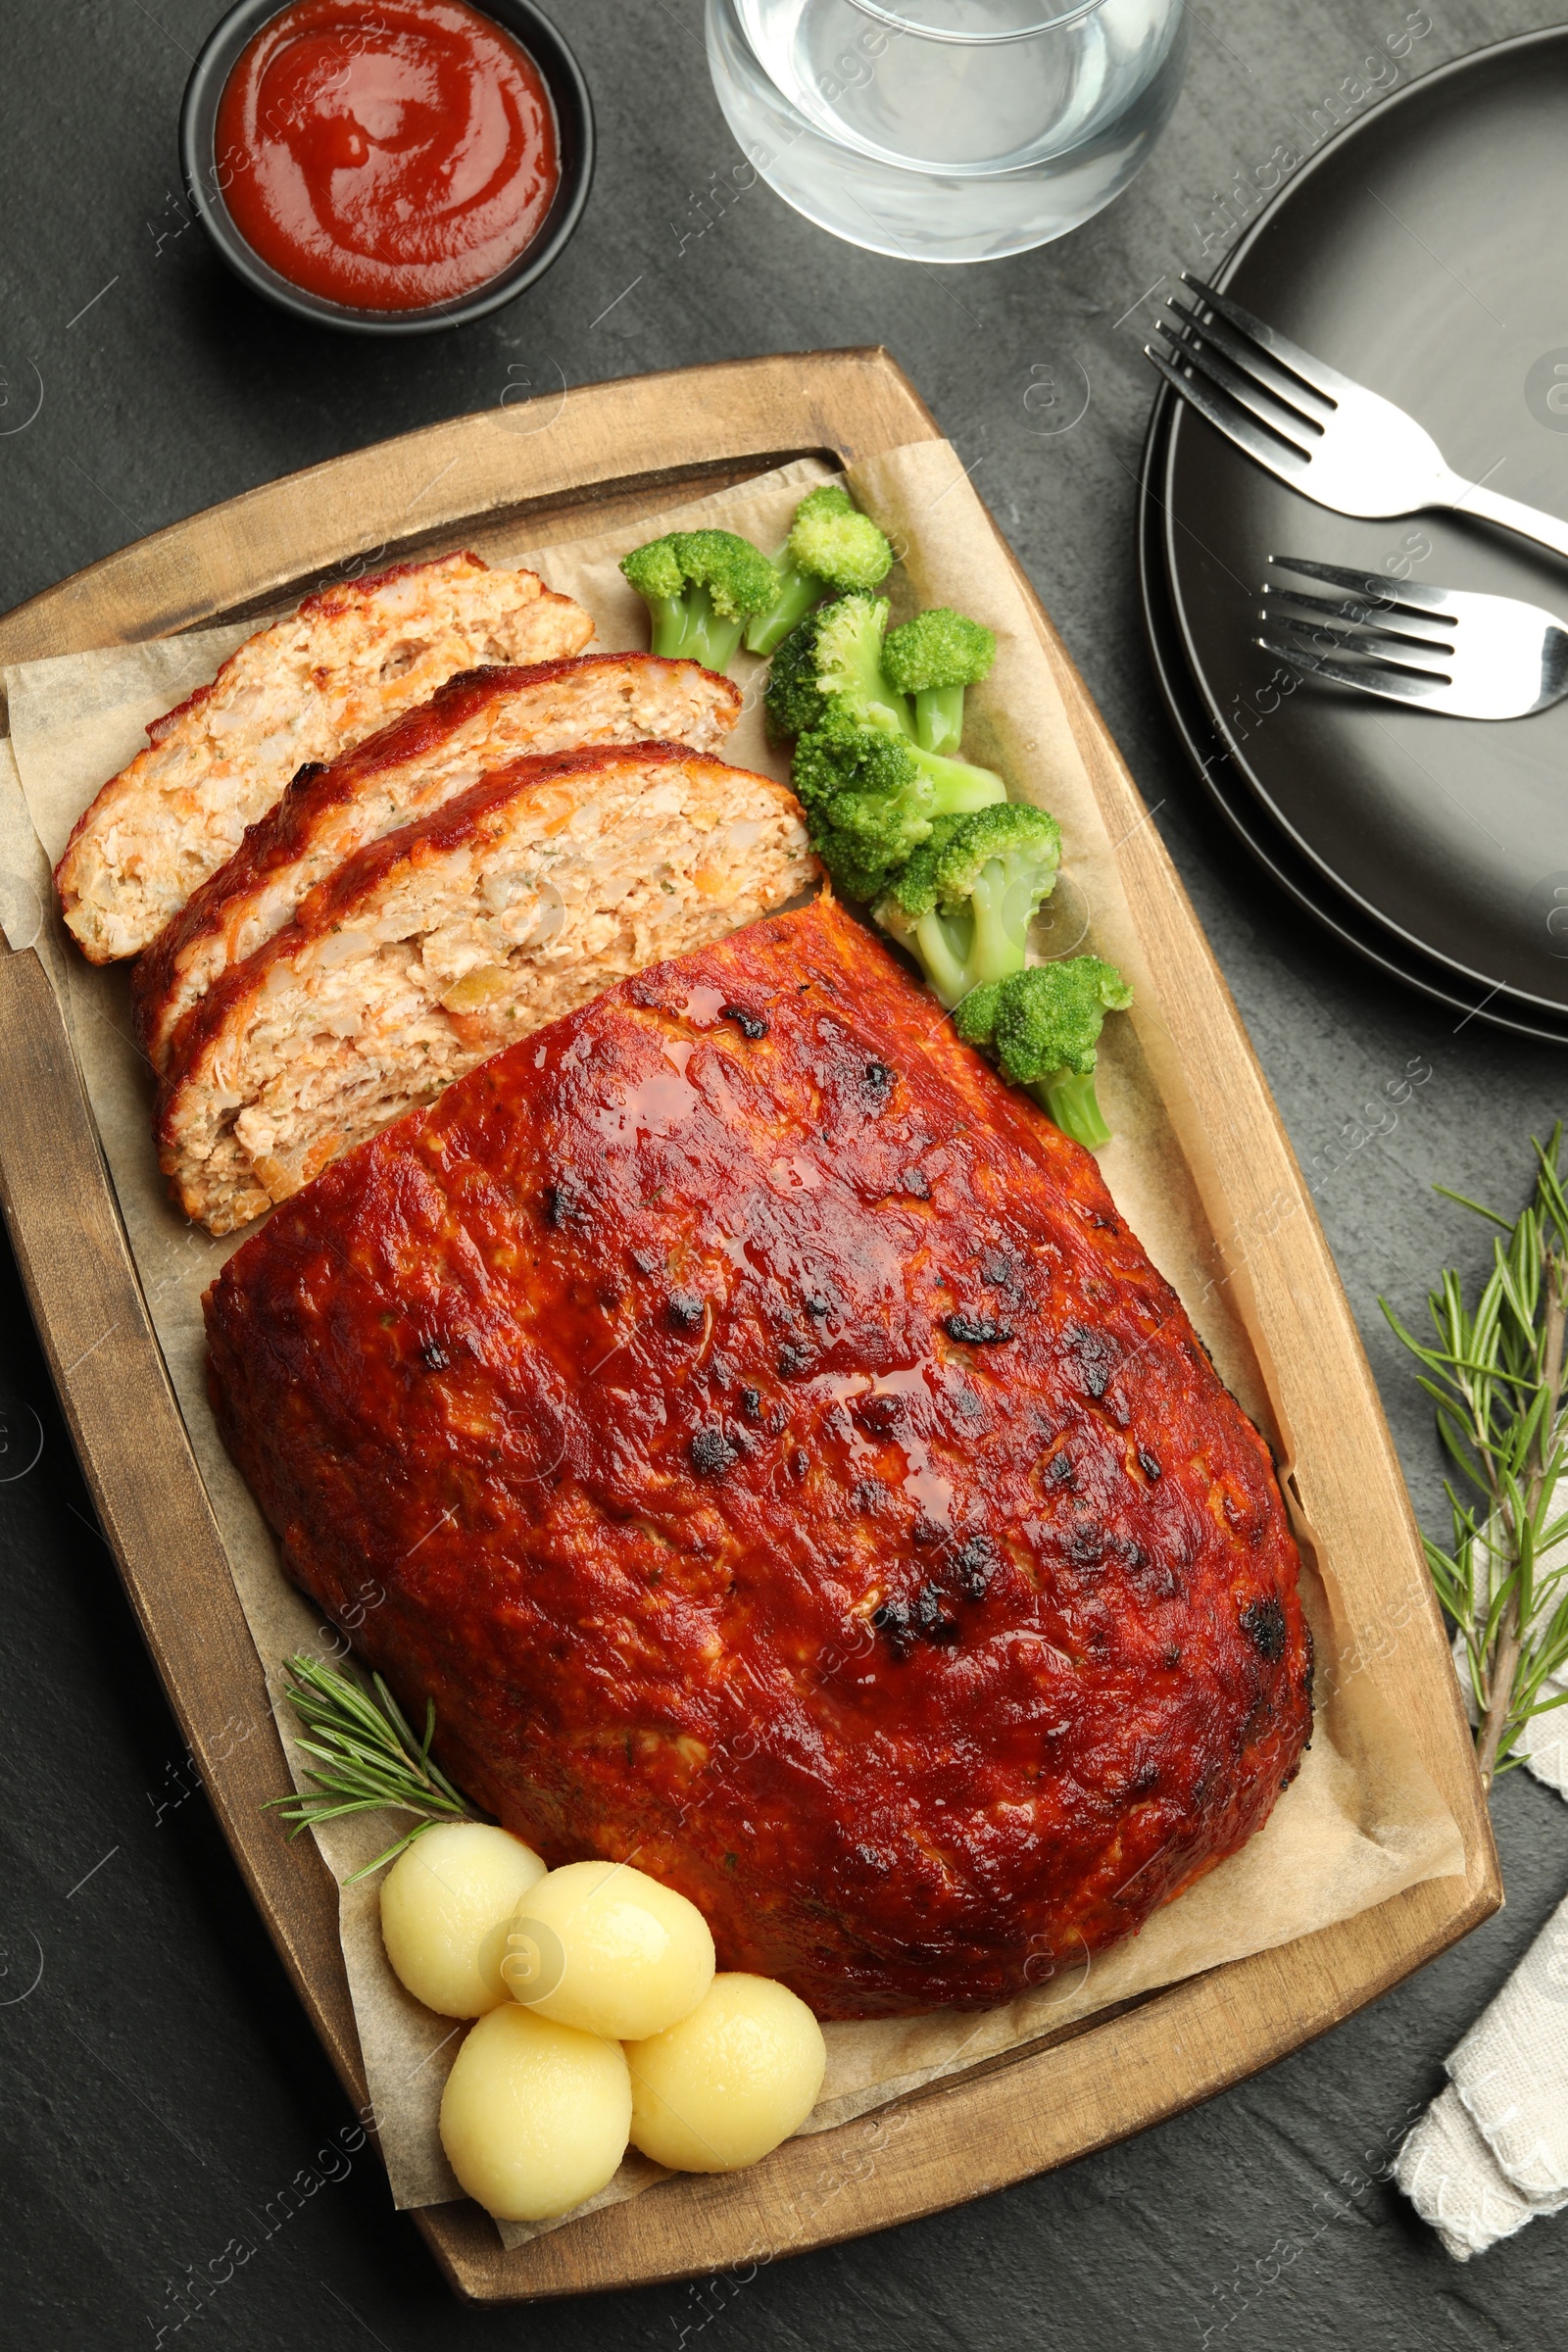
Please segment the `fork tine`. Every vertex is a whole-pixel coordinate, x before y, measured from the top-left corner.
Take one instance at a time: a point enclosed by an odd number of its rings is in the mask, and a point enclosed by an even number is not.
[[[1232,366],[1216,345],[1205,339],[1200,328],[1189,329],[1160,318],[1154,330],[1165,337],[1176,355],[1205,374],[1261,422],[1306,454],[1321,435],[1322,426],[1286,402],[1255,377]]]
[[[1391,601],[1396,605],[1433,612],[1446,612],[1453,591],[1433,585],[1396,578],[1391,575],[1352,570],[1294,557],[1271,555],[1266,559],[1270,565]]]
[[[1249,415],[1230,405],[1198,376],[1183,374],[1152,345],[1145,345],[1145,354],[1181,398],[1194,407],[1213,427],[1267,469],[1288,481],[1298,479],[1307,469],[1309,460],[1291,444],[1256,425]]]
[[[1340,655],[1355,657],[1378,674],[1395,674],[1427,681],[1434,686],[1447,686],[1451,681],[1446,668],[1430,668],[1410,659],[1396,659],[1364,642],[1357,633],[1340,633],[1321,624],[1311,625],[1282,614],[1264,614],[1262,625],[1281,635],[1306,658],[1323,658]]]
[[[1375,642],[1366,641],[1382,633],[1363,631],[1353,626],[1332,626],[1325,622],[1309,622],[1291,614],[1265,611],[1260,616],[1263,625],[1288,633],[1321,651],[1357,655],[1382,666],[1403,668],[1415,674],[1447,677],[1447,667],[1443,658],[1443,649],[1412,647],[1409,654],[1382,652]]]
[[[1393,610],[1387,600],[1357,596],[1349,593],[1338,597],[1320,596],[1283,582],[1267,580],[1260,587],[1262,597],[1286,600],[1349,623],[1374,624],[1379,615],[1389,614]],[[1414,617],[1400,614],[1401,619]]]
[[[1165,306],[1205,341],[1210,343],[1298,417],[1304,413],[1307,421],[1318,428],[1325,426],[1334,412],[1334,406],[1270,359],[1261,347],[1231,329],[1218,316],[1208,319],[1200,318],[1197,311],[1169,297]]]
[[[1268,599],[1286,599],[1312,612],[1391,642],[1425,648],[1431,646],[1451,654],[1457,625],[1407,613],[1391,613],[1386,604],[1373,608],[1346,597],[1340,600],[1314,596],[1298,589],[1269,584],[1264,586],[1265,615],[1269,612]],[[1295,617],[1282,612],[1280,618]]]
[[[1445,682],[1433,680],[1426,687],[1406,672],[1349,668],[1329,661],[1311,660],[1267,637],[1259,636],[1253,642],[1306,676],[1322,678],[1353,690],[1403,703],[1426,704],[1441,700]]]
[[[1171,356],[1210,381],[1234,403],[1257,420],[1287,448],[1306,461],[1311,453],[1306,440],[1312,429],[1295,413],[1289,411],[1233,367],[1221,354],[1163,319],[1155,327],[1171,346]]]
[[[1363,390],[1358,383],[1320,361],[1230,298],[1219,294],[1192,272],[1183,270],[1182,278],[1204,302],[1237,328],[1256,341],[1270,356],[1291,370],[1309,389],[1336,406],[1345,393]]]

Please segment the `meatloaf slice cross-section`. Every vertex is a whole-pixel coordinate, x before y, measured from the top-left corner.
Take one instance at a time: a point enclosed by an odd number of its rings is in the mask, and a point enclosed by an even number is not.
[[[1294,1544],[1265,1444],[1215,1375],[1184,1310],[1116,1211],[1094,1161],[959,1042],[887,952],[833,905],[817,902],[622,983],[337,1163],[231,1256],[206,1301],[212,1396],[227,1446],[281,1540],[286,1566],[421,1719],[432,1699],[445,1768],[553,1863],[591,1853],[631,1860],[702,1906],[725,1966],[780,1977],[830,2018],[1001,2001],[1124,1936],[1260,1827],[1309,1733],[1309,1656]]]
[[[593,620],[576,603],[551,592],[531,570],[492,570],[471,553],[460,553],[327,589],[304,601],[296,615],[253,635],[230,656],[211,682],[149,727],[150,746],[102,788],[75,827],[54,874],[67,924],[90,961],[101,963],[138,954],[238,846],[247,827],[267,812],[302,764],[329,761],[426,698],[452,674],[488,662],[530,663],[578,654],[593,636]]]
[[[662,740],[715,752],[741,712],[741,693],[733,683],[693,662],[620,653],[584,656],[524,668],[490,667],[450,679],[430,700],[324,768],[305,769],[132,968],[132,991],[139,1042],[157,1072],[167,1068],[176,1024],[222,971],[252,954],[293,917],[303,898],[363,845],[442,806],[480,781],[484,774],[514,759],[599,744]]]
[[[502,1048],[668,952],[684,952],[787,902],[815,875],[799,806],[786,786],[673,744],[641,744],[514,760],[432,816],[370,843],[302,903],[297,918],[210,990],[193,1012],[161,1092],[156,1121],[161,1163],[186,1212],[217,1234],[234,1230],[299,1189],[329,1160]]]

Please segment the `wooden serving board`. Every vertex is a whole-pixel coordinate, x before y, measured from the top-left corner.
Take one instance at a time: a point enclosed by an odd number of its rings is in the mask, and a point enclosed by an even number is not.
[[[1019,573],[1106,817],[1172,1042],[1215,1152],[1224,1214],[1214,1231],[1239,1270],[1260,1231],[1273,1238],[1248,1268],[1273,1402],[1294,1440],[1296,1494],[1333,1565],[1378,1682],[1460,1825],[1468,1875],[1428,1882],[1341,1925],[1188,1981],[835,2131],[788,2142],[757,2169],[728,2178],[685,2177],[506,2253],[476,2206],[430,2207],[412,2216],[455,2288],[482,2302],[576,2292],[741,2266],[912,2219],[999,2187],[1142,2130],[1270,2063],[1378,1996],[1497,1908],[1501,1882],[1445,1636],[1378,1396],[1309,1198],[1239,1017],[1156,830],[1061,644]],[[866,350],[760,359],[618,382],[434,426],[258,489],[117,553],[0,618],[0,663],[146,639],[284,605],[362,553],[388,561],[439,545],[552,544],[608,528],[810,454],[843,463],[941,434],[890,357]],[[268,1711],[263,1676],[139,1290],[65,1025],[36,954],[0,955],[0,1195],[55,1382],[102,1521],[170,1698],[248,1886],[351,2099],[367,2098],[329,1877],[310,1841],[284,1842],[262,1806],[290,1788],[280,1745],[231,1732]]]

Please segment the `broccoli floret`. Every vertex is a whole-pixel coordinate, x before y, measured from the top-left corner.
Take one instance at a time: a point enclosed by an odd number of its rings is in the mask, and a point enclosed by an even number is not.
[[[997,980],[984,983],[970,991],[954,1009],[954,1025],[956,1032],[965,1042],[979,1046],[990,1045],[994,1036],[997,1012],[1005,981]]]
[[[814,615],[813,653],[816,690],[820,697],[836,698],[855,724],[898,732],[912,743],[913,733],[909,708],[882,675],[881,658],[890,609],[887,601],[858,592],[834,601]]]
[[[893,562],[892,548],[876,524],[858,510],[842,487],[827,483],[808,493],[797,508],[789,537],[773,561],[783,585],[772,609],[751,620],[745,640],[750,652],[769,656],[805,614],[829,592],[874,589],[885,576]]]
[[[917,958],[938,1000],[951,1010],[976,991],[1023,970],[1028,923],[1054,884],[1060,854],[1060,830],[1054,816],[1028,805],[1004,803],[967,816],[941,838],[913,851],[874,909],[876,920]]]
[[[883,669],[890,684],[913,699],[916,741],[931,752],[956,753],[961,744],[965,688],[987,677],[996,659],[996,639],[992,630],[945,607],[925,611],[888,635],[883,652]]]
[[[787,546],[792,563],[840,591],[868,591],[878,586],[894,564],[890,542],[872,519],[856,509],[847,492],[831,483],[808,493],[798,508]]]
[[[972,808],[1005,800],[1005,784],[993,771],[928,752],[915,741],[910,707],[883,676],[881,658],[889,609],[885,601],[854,593],[818,609],[802,622],[775,654],[764,701],[771,725],[780,736],[805,735],[832,721],[900,735],[937,792],[940,806]]]
[[[955,1026],[969,1042],[992,1045],[1004,1079],[1029,1090],[1062,1131],[1090,1150],[1099,1150],[1110,1137],[1099,1104],[1094,1082],[1098,1043],[1105,1011],[1127,1009],[1133,993],[1116,969],[1092,954],[1020,971],[994,987],[979,989],[958,1008]]]
[[[660,657],[695,659],[715,671],[726,671],[748,620],[773,606],[779,591],[779,574],[765,557],[747,540],[723,530],[671,533],[635,549],[620,561],[622,573],[649,605],[652,620],[651,651]]]
[[[812,843],[838,889],[846,897],[868,902],[884,894],[908,857],[935,840],[945,839],[964,811],[982,806],[975,794],[990,791],[990,778],[978,786],[961,770],[956,779],[936,784],[923,770],[910,747],[895,732],[855,726],[838,702],[829,702],[824,725],[800,737],[794,757],[793,781],[808,817]]]
[[[845,596],[810,612],[786,639],[773,658],[764,702],[772,727],[780,736],[800,736],[821,726],[835,702],[850,722],[900,734],[913,744],[910,708],[882,675],[881,657],[889,611],[886,601],[858,593]]]
[[[808,734],[822,723],[824,704],[816,683],[816,637],[822,613],[815,612],[802,620],[773,654],[763,700],[769,733],[776,739],[790,740]]]

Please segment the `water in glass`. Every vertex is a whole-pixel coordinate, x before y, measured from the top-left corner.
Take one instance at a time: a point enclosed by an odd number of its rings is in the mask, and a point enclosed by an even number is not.
[[[707,0],[708,52],[715,88],[728,122],[752,164],[788,202],[818,224],[863,247],[927,262],[965,262],[1015,252],[1060,236],[1107,204],[1139,171],[1179,93],[1188,42],[1183,0],[1093,0],[1070,10],[1044,0]]]

